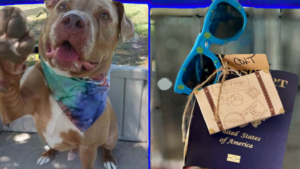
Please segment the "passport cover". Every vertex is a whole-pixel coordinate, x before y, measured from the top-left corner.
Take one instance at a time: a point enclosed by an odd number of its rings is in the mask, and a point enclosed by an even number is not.
[[[240,126],[247,123],[268,118],[285,113],[277,91],[270,73],[269,69],[261,71],[257,71],[248,75],[243,76],[228,80],[223,82],[222,90],[220,95],[220,90],[221,84],[219,83],[208,86],[197,92],[196,97],[210,134],[214,134],[219,132],[225,130]],[[219,109],[216,113],[216,108],[219,103]]]
[[[297,92],[298,78],[295,74],[282,71],[271,70],[271,74],[282,103],[285,109],[285,115],[276,116],[260,122],[256,122],[212,135],[209,135],[206,125],[198,104],[195,102],[194,108],[188,132],[185,148],[185,156],[184,154],[185,167],[196,166],[203,168],[216,169],[282,169],[283,161],[286,148],[287,138],[291,120],[295,97]]]

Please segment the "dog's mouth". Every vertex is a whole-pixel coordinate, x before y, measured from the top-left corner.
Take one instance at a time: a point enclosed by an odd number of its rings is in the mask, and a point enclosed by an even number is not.
[[[49,59],[52,65],[59,68],[60,70],[65,71],[71,71],[77,73],[81,72],[81,71],[94,69],[98,64],[99,63],[93,62],[83,61],[83,53],[81,48],[80,50],[80,47],[75,48],[70,41],[66,40],[60,43],[53,46],[48,43],[46,45],[46,55]]]

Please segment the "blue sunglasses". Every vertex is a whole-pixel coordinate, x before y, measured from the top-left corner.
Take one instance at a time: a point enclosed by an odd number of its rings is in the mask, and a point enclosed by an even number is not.
[[[228,42],[237,40],[243,32],[245,28],[247,20],[246,13],[243,7],[235,0],[214,0],[209,8],[205,17],[204,25],[202,31],[198,36],[194,45],[191,51],[186,59],[183,64],[178,74],[175,84],[175,92],[179,94],[185,94],[189,95],[195,87],[204,81],[215,71],[221,67],[221,62],[216,55],[212,53],[209,49],[211,44],[216,44],[223,45]],[[218,72],[215,80],[206,84],[208,85],[216,82],[221,72]]]

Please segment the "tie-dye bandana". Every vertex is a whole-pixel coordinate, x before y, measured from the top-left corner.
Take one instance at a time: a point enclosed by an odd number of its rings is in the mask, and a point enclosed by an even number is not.
[[[43,60],[41,63],[46,80],[47,84],[51,91],[61,108],[67,116],[78,129],[83,132],[87,130],[103,113],[106,107],[107,95],[108,95],[110,82],[109,72],[92,79],[78,78],[67,77],[60,75],[56,74]]]

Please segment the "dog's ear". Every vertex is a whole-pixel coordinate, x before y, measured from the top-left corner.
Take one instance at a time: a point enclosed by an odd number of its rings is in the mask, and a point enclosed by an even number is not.
[[[55,7],[55,5],[61,0],[44,0],[46,8],[48,9],[46,10],[49,10]]]
[[[130,39],[134,36],[135,31],[134,26],[131,20],[126,16],[123,4],[121,2],[113,1],[114,5],[117,7],[118,11],[119,22],[120,30],[120,37],[122,41],[123,42]]]

